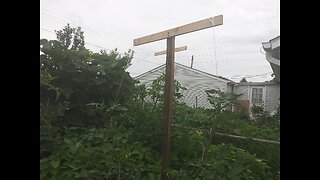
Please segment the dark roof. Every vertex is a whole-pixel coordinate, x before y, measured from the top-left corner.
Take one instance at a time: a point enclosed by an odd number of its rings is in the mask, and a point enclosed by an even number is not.
[[[241,82],[236,84],[239,86],[243,86],[254,85],[258,85],[256,86],[261,85],[275,85],[280,83],[272,81],[268,81],[266,82]]]

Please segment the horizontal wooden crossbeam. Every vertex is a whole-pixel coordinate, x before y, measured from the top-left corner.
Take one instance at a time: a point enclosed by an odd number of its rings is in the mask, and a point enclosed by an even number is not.
[[[133,45],[136,46],[152,42],[160,40],[169,38],[170,37],[176,36],[192,32],[208,28],[220,25],[224,24],[223,23],[223,15],[218,15],[220,16],[217,16],[209,18],[195,22],[181,26],[164,31],[153,34],[139,38],[135,39]]]
[[[176,48],[175,49],[174,51],[177,52],[185,50],[187,50],[187,46],[184,46]],[[166,51],[158,51],[160,52],[156,52],[154,55],[154,56],[158,56],[161,55],[166,54]]]

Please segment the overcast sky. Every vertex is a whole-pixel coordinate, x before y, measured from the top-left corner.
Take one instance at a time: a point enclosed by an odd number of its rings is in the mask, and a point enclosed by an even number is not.
[[[194,57],[194,68],[216,75],[222,76],[238,82],[244,77],[249,81],[264,81],[272,79],[271,75],[272,70],[261,49],[261,43],[269,40],[280,35],[280,0],[274,0],[160,0],[56,0],[40,0],[40,38],[57,39],[53,30],[61,30],[68,22],[73,27],[82,27],[85,37],[86,47],[95,52],[104,49],[108,50],[116,48],[122,53],[132,48],[135,52],[132,66],[127,69],[133,77],[150,70],[165,63],[165,55],[155,57],[154,52],[166,50],[166,40],[159,41],[133,47],[133,39],[201,20],[223,14],[223,25],[182,35],[176,37],[176,47],[187,46],[187,50],[176,53],[175,62],[190,66],[192,54]]]

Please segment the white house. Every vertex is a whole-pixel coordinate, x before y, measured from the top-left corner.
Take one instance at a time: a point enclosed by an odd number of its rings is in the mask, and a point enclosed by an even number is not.
[[[182,91],[183,96],[182,101],[186,103],[188,106],[195,107],[202,107],[206,108],[210,107],[210,103],[207,99],[207,94],[206,96],[205,90],[214,89],[219,89],[222,91],[233,92],[234,82],[226,78],[220,76],[216,76],[199,70],[191,68],[187,66],[177,63],[175,63],[174,72],[174,76],[175,80],[179,81],[183,87],[185,87],[188,89]],[[146,87],[150,86],[153,80],[165,73],[165,64],[160,66],[147,72],[135,77],[135,79],[140,81],[140,84],[144,84]]]
[[[275,113],[280,103],[280,36],[272,39],[267,42],[263,42],[262,45],[266,53],[266,59],[269,63],[274,73],[275,77],[274,81],[266,82],[253,82],[237,83],[235,86],[235,93],[239,94],[240,92],[244,96],[240,97],[240,101],[242,105],[249,109],[254,105],[258,105],[263,106],[265,110],[271,114]]]
[[[262,45],[264,49],[267,61],[269,62],[274,73],[276,78],[277,82],[280,82],[280,36],[277,37],[272,39],[267,42],[262,43]]]
[[[275,75],[275,81],[263,82],[244,82],[236,83],[226,78],[220,76],[216,76],[175,62],[174,73],[174,78],[181,83],[181,85],[187,88],[187,90],[182,91],[183,97],[182,101],[191,107],[200,107],[207,108],[211,107],[206,95],[205,90],[214,89],[219,89],[225,92],[232,92],[243,95],[239,99],[241,104],[249,110],[254,105],[258,105],[263,106],[265,110],[272,114],[276,112],[280,102],[280,36],[279,36],[267,42],[261,43],[266,52],[266,58],[273,70]],[[140,83],[146,85],[146,87],[150,86],[153,80],[165,73],[165,64],[160,66],[134,78],[140,81]],[[237,108],[232,108],[232,111],[237,110]]]
[[[236,84],[234,89],[234,93],[238,94],[242,94],[242,95],[239,99],[240,103],[249,110],[253,105],[256,105],[263,106],[265,110],[271,114],[271,115],[277,112],[277,109],[279,105],[280,101],[280,85],[278,82],[274,82],[270,81],[271,82],[241,82]]]

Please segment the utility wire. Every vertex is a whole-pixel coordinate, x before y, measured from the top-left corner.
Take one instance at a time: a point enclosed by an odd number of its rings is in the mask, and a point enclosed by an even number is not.
[[[51,14],[45,11],[42,11],[41,13],[46,16],[43,16],[44,18],[62,25],[69,22],[63,18],[61,18],[55,15],[51,15]],[[233,62],[233,61],[237,62],[238,61],[244,61],[242,60],[219,60],[219,62],[216,58],[216,50],[215,45],[216,47],[215,41],[215,37],[214,30],[213,28],[214,42],[214,54],[209,54],[193,55],[196,56],[214,56],[216,65],[216,73],[217,71],[217,63]],[[97,36],[97,33],[101,34],[97,31],[92,30],[86,27],[83,27],[83,29],[85,29],[87,33],[94,35],[92,36]],[[115,42],[119,42],[119,39],[116,39],[114,35],[103,36],[106,38],[110,39]],[[254,53],[252,52],[245,52],[237,53],[233,52],[223,53],[222,55],[226,54],[227,55],[237,54],[248,53]],[[153,54],[152,52],[148,50],[144,50],[140,48],[137,49],[140,49],[146,53],[149,54]],[[204,61],[197,62],[202,63],[211,63],[210,61],[202,62]],[[74,21],[73,19],[66,17],[68,19],[72,21]],[[183,55],[179,54],[179,56],[186,56],[188,55]],[[210,48],[200,48],[203,49],[212,49]],[[193,48],[193,50],[197,49],[198,48]],[[76,24],[71,23],[74,25]],[[248,60],[243,60],[246,61]],[[70,22],[69,24],[71,24]],[[103,35],[102,33],[101,35]],[[98,36],[100,36],[99,34]],[[55,19],[52,19],[53,18]],[[190,51],[190,48],[189,49]],[[192,51],[192,48],[191,49]],[[260,50],[261,52],[261,49]]]
[[[72,21],[76,22],[80,24],[80,22],[76,20],[69,17],[65,17],[57,16],[56,13],[55,13],[52,11],[42,8],[42,13],[44,13],[50,15],[52,17],[54,17],[58,19],[62,19],[63,20],[68,19]],[[118,37],[121,37],[119,36],[109,32],[108,33],[104,32],[107,34],[108,34],[108,36],[113,38],[116,39],[116,35]],[[127,41],[130,42],[132,41],[128,39]],[[94,27],[94,29],[96,29],[99,27]],[[95,31],[99,33],[98,31],[94,30],[91,31]],[[87,29],[89,29],[88,27]]]
[[[84,27],[81,28],[86,31],[86,34],[92,35],[92,37],[98,38],[95,36],[99,36],[106,39],[110,40],[110,39],[114,42],[119,42],[119,41],[111,37],[104,36],[98,35],[95,32],[88,29]],[[61,25],[65,25],[65,23],[64,22],[60,22],[56,20],[50,18],[44,17],[44,18],[57,23]],[[74,26],[78,26],[72,23],[67,22],[65,22]],[[124,47],[126,46],[122,46],[120,47]],[[119,46],[118,44],[117,46]]]
[[[87,41],[85,41],[85,43],[105,50],[113,51],[111,49],[103,47],[104,46],[101,46],[91,43]],[[157,65],[162,65],[160,64],[154,63],[146,60],[142,58],[134,57],[132,58],[134,59],[146,62]],[[48,32],[56,34],[55,32],[45,29],[40,27],[40,29]],[[125,54],[122,53],[118,53],[123,55]]]
[[[92,43],[86,41],[86,43],[99,48],[110,50],[110,49],[99,46]],[[139,60],[153,64],[160,65],[155,63],[154,63],[141,59],[143,58],[137,58],[135,57],[133,58]],[[51,31],[45,30],[46,31],[50,32]],[[57,23],[59,23],[58,21]],[[90,34],[90,31],[89,32]]]
[[[106,34],[108,36],[104,36],[107,37],[109,39],[113,39],[111,40],[119,42],[121,41],[123,45],[124,44],[131,43],[132,41],[133,40],[125,39],[127,40],[121,39],[120,40],[120,36],[109,32],[105,32],[103,33],[96,30],[89,29],[88,27],[81,27],[87,31],[92,32],[94,32],[102,35]],[[68,23],[74,25],[76,24],[72,23],[69,23],[67,19],[66,21],[65,18],[62,18],[58,16],[54,15],[54,13],[49,13],[45,11],[47,10],[42,10],[41,14],[42,13],[44,15],[49,16],[56,19],[57,20],[61,21],[60,22],[54,21],[57,23],[61,24]],[[147,50],[143,48],[139,47],[138,49],[142,51],[144,51],[148,54],[153,54],[153,52],[149,50]],[[68,17],[65,17],[68,19],[75,22],[75,20]],[[51,20],[53,19],[46,18],[46,19]],[[95,29],[97,29],[96,27]]]
[[[269,72],[265,73],[256,75],[252,75],[246,76],[236,75],[229,78],[231,79],[239,79],[246,78],[247,79],[256,77],[263,76],[268,74],[272,74],[274,72]]]
[[[53,15],[53,13],[49,13],[45,11],[40,12],[44,15],[46,15],[42,17],[50,16],[48,17],[53,18],[55,19],[60,21],[59,22],[55,21],[58,23],[63,24],[68,23],[74,25],[75,25],[74,23],[70,23],[69,21],[69,20],[75,22],[75,23],[80,24],[81,24],[80,22],[76,22],[75,20],[68,17],[64,18],[62,18],[56,15]],[[88,31],[94,32],[97,33],[101,33],[95,30],[90,29],[92,28],[82,27]],[[110,32],[108,35],[108,38],[111,38],[112,40],[116,40],[116,39],[114,35],[110,35]],[[65,19],[70,19],[68,20]],[[102,33],[105,34],[107,33]],[[77,24],[76,26],[78,26]],[[84,25],[80,25],[82,26]]]

